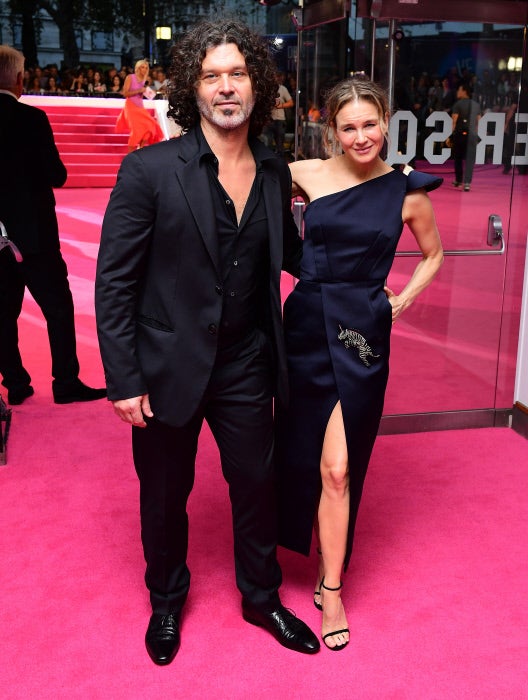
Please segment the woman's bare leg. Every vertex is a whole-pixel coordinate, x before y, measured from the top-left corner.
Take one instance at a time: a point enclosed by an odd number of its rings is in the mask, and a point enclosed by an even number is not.
[[[336,630],[344,630],[348,627],[340,590],[330,591],[325,587],[337,589],[340,587],[346,550],[349,520],[349,499],[348,454],[341,405],[337,403],[330,417],[326,430],[321,459],[322,492],[318,512],[318,527],[324,575],[324,585],[321,589],[321,601],[323,608],[322,636]],[[324,642],[330,647],[345,645],[349,640],[349,631],[328,637]]]

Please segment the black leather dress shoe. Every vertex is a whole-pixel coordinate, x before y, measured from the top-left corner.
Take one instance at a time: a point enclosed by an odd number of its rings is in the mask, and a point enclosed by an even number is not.
[[[180,646],[179,613],[171,613],[166,615],[154,613],[151,617],[145,638],[146,649],[153,662],[158,665],[166,665],[170,664],[176,655]]]
[[[34,394],[34,390],[32,386],[28,385],[8,390],[8,403],[12,405],[19,405],[23,403],[26,399]]]
[[[313,654],[319,651],[320,644],[317,638],[307,625],[279,603],[270,611],[263,612],[243,599],[242,606],[243,618],[250,623],[262,627],[271,633],[279,643],[288,648],[301,653]]]
[[[107,392],[106,388],[95,389],[83,384],[79,379],[73,387],[63,390],[53,388],[54,403],[59,404],[67,404],[75,402],[84,402],[96,400],[104,398],[107,396]]]

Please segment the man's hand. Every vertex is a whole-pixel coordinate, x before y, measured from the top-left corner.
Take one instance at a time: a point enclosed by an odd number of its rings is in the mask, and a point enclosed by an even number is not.
[[[146,427],[145,416],[150,418],[154,415],[150,407],[149,398],[148,394],[140,396],[116,401],[112,402],[116,415],[125,422],[138,427]]]

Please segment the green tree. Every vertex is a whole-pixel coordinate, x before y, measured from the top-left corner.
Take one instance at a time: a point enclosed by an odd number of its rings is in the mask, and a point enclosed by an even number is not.
[[[75,34],[82,29],[91,29],[107,32],[117,30],[136,38],[144,37],[145,49],[149,48],[153,28],[157,25],[170,25],[176,35],[184,31],[200,17],[206,16],[210,17],[221,16],[226,12],[235,12],[240,19],[248,18],[254,13],[256,5],[250,0],[239,2],[231,0],[0,0],[0,5],[7,9],[12,22],[22,23],[22,35],[23,51],[29,63],[36,62],[40,13],[45,11],[58,28],[65,66],[71,68],[80,64],[80,53]]]
[[[81,60],[76,34],[79,29],[88,28],[104,31],[119,30],[141,35],[144,25],[144,10],[145,0],[7,0],[2,4],[7,7],[12,21],[22,22],[22,37],[23,51],[28,60],[36,56],[36,48],[38,36],[39,12],[44,10],[58,27],[60,43],[63,52],[65,65],[71,67],[77,66]]]

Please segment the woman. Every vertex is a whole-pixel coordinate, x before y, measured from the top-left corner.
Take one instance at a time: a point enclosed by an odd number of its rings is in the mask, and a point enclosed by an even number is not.
[[[84,71],[81,68],[74,76],[71,84],[70,91],[76,93],[80,94],[84,94],[87,90],[87,79]]]
[[[91,84],[92,88],[91,92],[101,94],[106,92],[106,85],[103,81],[100,71],[94,71],[93,77],[93,81]]]
[[[46,90],[46,94],[51,95],[60,95],[63,93],[62,92],[57,85],[57,84],[56,80],[54,76],[50,76],[48,80],[48,84]]]
[[[341,650],[349,643],[349,632],[340,592],[342,574],[350,559],[354,527],[366,471],[380,422],[387,380],[391,326],[434,277],[442,262],[443,252],[430,200],[426,192],[439,186],[443,180],[420,172],[393,170],[380,156],[388,130],[389,113],[387,95],[373,82],[356,78],[341,82],[330,91],[326,104],[325,145],[338,144],[343,152],[326,160],[314,159],[290,163],[294,196],[301,196],[306,200],[304,249],[300,281],[285,303],[284,316],[290,383],[290,401],[287,411],[277,411],[277,458],[280,506],[280,544],[308,556],[314,524],[319,543],[320,557],[314,603],[323,612],[322,637],[328,649]],[[404,223],[411,229],[423,256],[406,286],[398,295],[385,285]]]
[[[117,95],[120,96],[122,95],[122,82],[120,77],[118,74],[114,75],[111,82],[111,86],[109,92]]]
[[[128,148],[129,152],[160,141],[164,139],[162,129],[158,123],[143,106],[143,95],[148,84],[147,79],[149,75],[149,62],[143,59],[136,62],[133,74],[127,75],[123,87],[123,95],[126,99],[124,108],[120,114],[116,126],[116,131],[120,133],[129,132]]]
[[[40,79],[36,76],[34,76],[31,81],[30,85],[30,89],[29,89],[27,94],[34,95],[42,95],[44,91],[42,87],[41,88]]]

